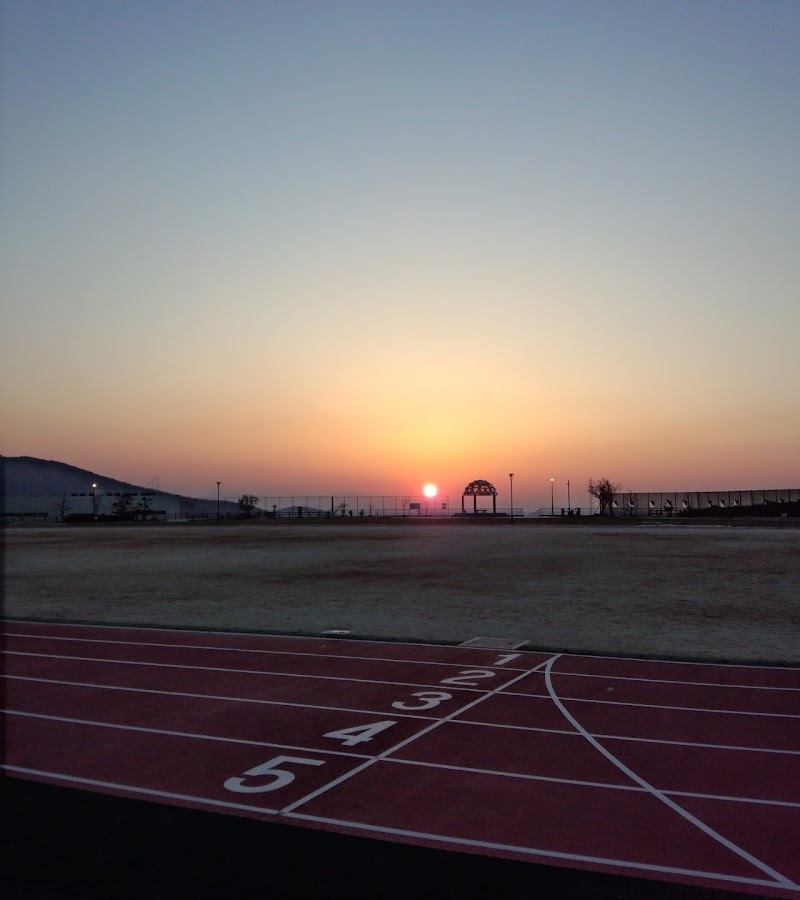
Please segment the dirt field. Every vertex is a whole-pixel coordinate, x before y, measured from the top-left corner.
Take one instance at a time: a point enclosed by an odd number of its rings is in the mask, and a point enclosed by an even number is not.
[[[330,629],[347,629],[353,636],[457,642],[481,636],[525,642],[528,647],[602,653],[800,664],[800,527],[651,523],[403,522],[242,523],[129,526],[5,528],[4,612],[13,617],[315,634]]]

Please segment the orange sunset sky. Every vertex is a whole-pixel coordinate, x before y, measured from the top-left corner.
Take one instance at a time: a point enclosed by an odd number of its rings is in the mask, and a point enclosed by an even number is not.
[[[515,504],[529,510],[555,502],[585,503],[586,481],[606,475],[634,492],[800,487],[800,164],[800,6],[793,2],[600,3],[355,2],[317,3],[77,3],[3,4],[2,249],[4,308],[0,453],[53,459],[144,485],[157,475],[162,490],[212,497],[219,479],[226,494],[418,494],[429,480],[455,505],[469,480],[487,478],[504,494],[513,471]]]

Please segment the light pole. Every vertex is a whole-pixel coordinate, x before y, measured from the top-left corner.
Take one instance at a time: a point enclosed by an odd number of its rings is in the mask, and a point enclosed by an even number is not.
[[[552,478],[550,479],[551,485],[551,517],[555,516],[554,515],[554,479]]]
[[[570,488],[570,483],[568,479],[567,483],[568,495],[568,514],[571,515],[571,509]]]
[[[513,496],[513,473],[509,473],[510,485],[511,507],[511,523],[513,524],[514,517]]]
[[[220,488],[221,482],[217,480],[217,514],[216,518],[217,524],[219,524],[220,518]]]

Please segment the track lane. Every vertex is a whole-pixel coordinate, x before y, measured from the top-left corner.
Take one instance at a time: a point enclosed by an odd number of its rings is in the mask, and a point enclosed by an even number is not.
[[[270,638],[268,652],[257,638],[240,650],[231,643],[213,649],[180,642],[198,638],[192,631],[180,637],[174,650],[180,663],[164,661],[173,648],[148,646],[126,661],[82,659],[73,654],[29,656],[6,654],[10,702],[41,716],[8,716],[16,774],[54,783],[67,780],[109,793],[145,795],[181,805],[209,807],[256,817],[275,817],[352,832],[380,834],[387,839],[461,847],[510,858],[533,859],[746,890],[770,896],[799,896],[796,887],[771,883],[761,870],[718,843],[717,856],[686,845],[687,836],[669,809],[663,823],[671,862],[663,863],[639,832],[662,823],[651,807],[653,798],[595,754],[574,750],[584,740],[548,698],[520,692],[517,687],[540,676],[526,673],[548,654],[519,653],[512,668],[490,665],[508,654],[477,650],[450,664],[446,652],[467,649],[425,645],[413,667],[436,680],[421,683],[381,681],[381,674],[410,671],[406,660],[383,659],[378,645],[367,660],[336,640],[318,656],[290,641],[291,653],[280,650],[281,639]],[[734,712],[685,707],[684,688],[695,703],[737,693],[723,679],[724,667],[707,667],[702,678],[716,678],[705,694],[694,670],[676,679],[671,697],[663,680],[645,679],[644,691],[674,708],[642,703],[596,702],[611,687],[632,699],[641,696],[640,661],[632,660],[628,676],[613,660],[613,677],[593,680],[557,671],[560,665],[583,666],[580,657],[561,657],[551,664],[554,683],[585,684],[584,697],[563,702],[587,729],[605,735],[616,756],[662,791],[680,794],[682,807],[715,812],[722,834],[728,826],[756,858],[765,842],[748,822],[772,821],[772,833],[797,834],[790,783],[797,785],[797,717],[774,713],[785,701],[770,700],[772,713],[761,715],[756,704],[778,686],[788,698],[800,684],[788,678],[754,691],[752,670],[737,689],[752,707]],[[237,670],[198,664],[197,655],[217,663],[252,655],[289,671]],[[282,766],[293,776],[278,789],[239,795],[225,784],[239,778],[248,788],[272,784]],[[770,847],[764,863],[785,874],[787,847]],[[123,646],[143,630],[124,629],[124,644],[86,637],[99,632],[80,626],[90,645]],[[762,750],[731,750],[719,746],[691,747],[689,737],[709,746],[729,740]],[[418,828],[442,817],[450,824],[438,832]],[[448,694],[426,709],[424,694]],[[732,796],[736,801],[697,797],[701,793]],[[542,813],[555,836],[540,830]],[[377,722],[397,723],[369,733]],[[23,638],[6,636],[7,648]],[[25,641],[52,640],[41,633]],[[245,774],[267,764],[259,776]]]

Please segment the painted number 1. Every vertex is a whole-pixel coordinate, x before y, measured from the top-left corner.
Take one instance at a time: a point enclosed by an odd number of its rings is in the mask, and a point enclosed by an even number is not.
[[[518,653],[510,653],[506,654],[500,655],[493,665],[496,666],[501,666],[519,657],[521,655]]]

